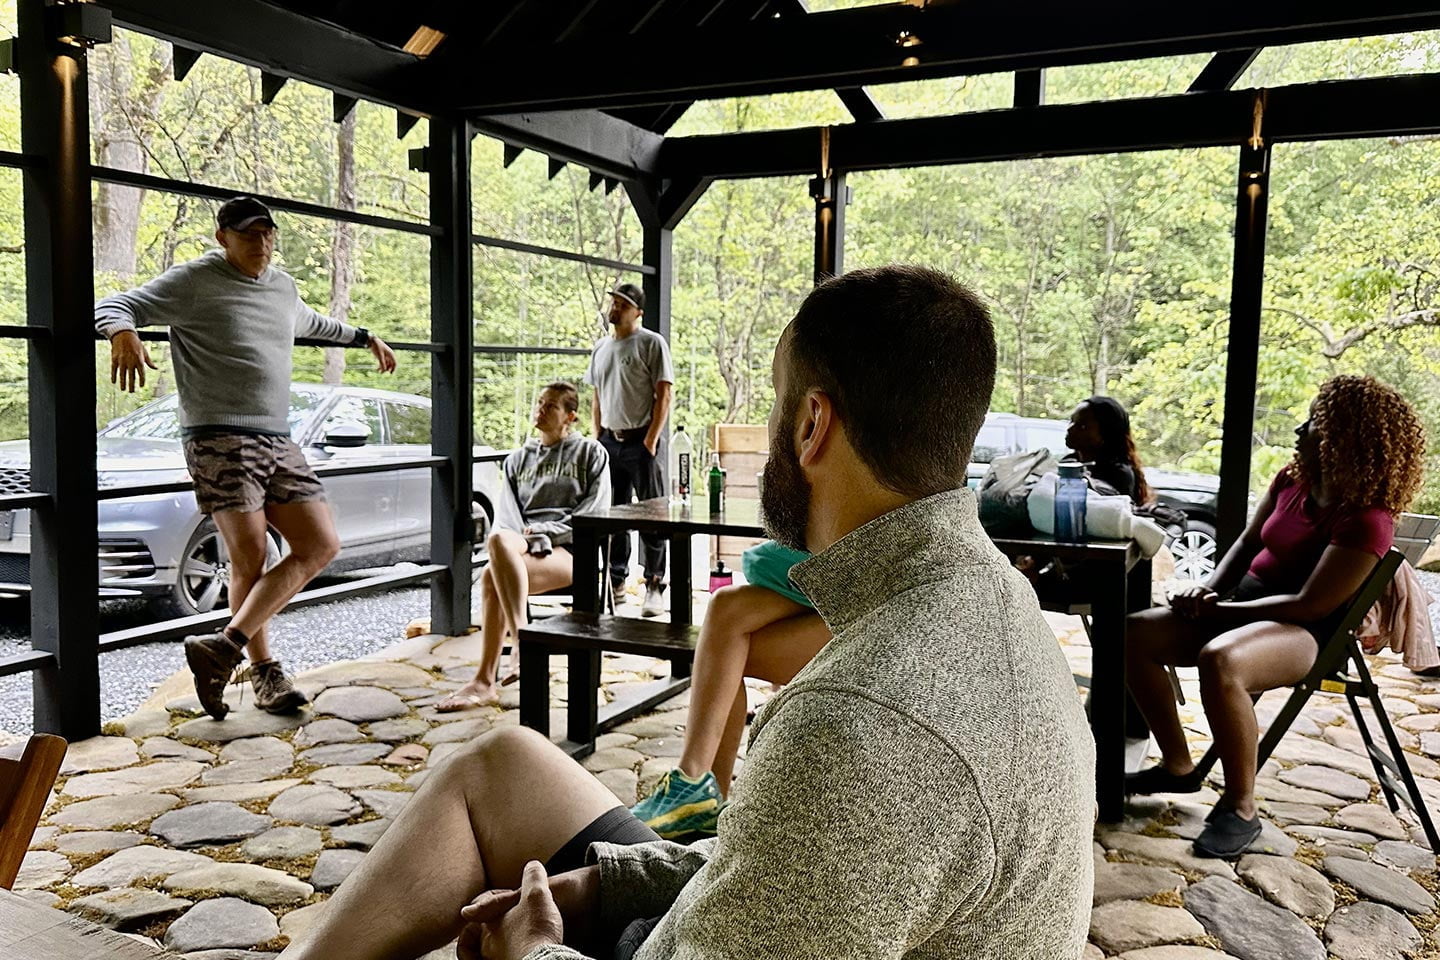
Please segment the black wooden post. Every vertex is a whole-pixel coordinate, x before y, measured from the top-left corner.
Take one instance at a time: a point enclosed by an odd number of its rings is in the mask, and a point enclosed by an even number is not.
[[[1239,157],[1230,320],[1229,327],[1217,521],[1218,555],[1222,555],[1244,530],[1247,517],[1260,336],[1271,151],[1262,134],[1264,97],[1257,92],[1252,135],[1241,148]]]
[[[49,332],[29,339],[29,415],[32,488],[52,495],[51,503],[31,511],[31,641],[34,649],[53,653],[56,664],[34,672],[34,729],[78,740],[99,733],[98,623],[94,301],[86,48],[57,41],[50,18],[57,10],[42,0],[20,0],[18,51],[22,114],[22,150],[41,162],[24,173],[24,211],[28,322]]]
[[[642,278],[642,287],[645,293],[646,307],[642,317],[642,325],[661,334],[667,341],[671,340],[671,311],[673,272],[673,223],[668,221],[663,212],[663,197],[659,185],[654,183],[626,181],[625,186],[642,228],[642,265],[649,268]]]
[[[432,631],[443,634],[461,635],[470,627],[472,554],[475,526],[471,511],[473,439],[473,292],[470,164],[472,139],[467,121],[436,118],[430,120],[430,143],[423,160],[429,176],[431,220],[445,231],[431,241],[431,341],[445,347],[432,358],[432,450],[450,459],[448,465],[436,470],[432,483],[431,522],[432,562],[449,568],[431,581]]]
[[[851,192],[843,172],[830,171],[828,175],[812,178],[809,185],[810,195],[815,201],[815,236],[814,281],[817,285],[825,280],[843,273],[843,255],[845,228],[845,208],[850,203]]]
[[[1045,101],[1045,71],[1041,69],[1018,70],[1014,75],[1013,104],[1015,108],[1031,107],[1043,105]]]

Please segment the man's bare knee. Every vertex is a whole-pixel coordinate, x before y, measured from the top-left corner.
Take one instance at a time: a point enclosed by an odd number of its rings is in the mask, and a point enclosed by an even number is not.
[[[489,731],[466,744],[455,756],[459,758],[485,764],[518,762],[533,756],[538,752],[554,748],[545,736],[527,727],[519,726],[506,726]]]
[[[308,542],[301,544],[292,544],[292,557],[313,574],[321,571],[333,561],[340,551],[340,545],[337,537],[332,531],[316,535]]]
[[[232,576],[252,582],[264,574],[269,542],[268,537],[263,536],[256,542],[227,543],[228,560]]]
[[[504,784],[518,774],[528,771],[536,758],[555,748],[547,738],[532,729],[521,726],[507,726],[492,730],[476,738],[451,755],[442,767],[445,776],[466,784],[487,783],[491,785]]]

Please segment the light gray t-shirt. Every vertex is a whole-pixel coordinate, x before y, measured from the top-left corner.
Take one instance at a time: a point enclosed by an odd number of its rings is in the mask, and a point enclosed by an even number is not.
[[[585,383],[596,388],[601,410],[603,427],[612,430],[634,429],[648,424],[652,416],[656,383],[675,381],[668,342],[656,332],[642,327],[626,338],[604,337],[596,343],[584,379]]]

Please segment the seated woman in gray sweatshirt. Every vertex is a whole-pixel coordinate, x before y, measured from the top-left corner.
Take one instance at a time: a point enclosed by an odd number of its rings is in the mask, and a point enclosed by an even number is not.
[[[572,432],[577,419],[578,393],[574,384],[561,381],[544,386],[536,400],[533,423],[540,436],[528,440],[505,460],[503,468],[513,504],[504,504],[499,511],[496,531],[487,539],[489,562],[481,576],[483,654],[476,678],[436,705],[437,711],[450,712],[498,702],[497,675],[503,643],[508,636],[513,643],[518,627],[525,622],[528,595],[568,586],[572,581],[572,557],[566,546],[572,539],[570,519],[575,512],[611,503],[607,453],[599,443]],[[500,684],[509,684],[519,677],[512,668]]]

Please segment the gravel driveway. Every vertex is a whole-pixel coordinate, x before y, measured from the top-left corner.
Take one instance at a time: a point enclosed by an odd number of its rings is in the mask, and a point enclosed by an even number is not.
[[[336,600],[281,614],[272,625],[271,643],[289,672],[298,672],[324,664],[358,658],[397,642],[409,620],[429,614],[429,585],[420,585]],[[101,713],[103,722],[126,715],[148,698],[153,688],[185,665],[180,641],[169,641],[120,650],[101,657]],[[31,674],[0,678],[0,735],[26,735],[32,731],[33,707]],[[0,658],[29,650],[28,605],[0,600]],[[148,623],[144,604],[132,598],[101,602],[101,632],[107,632]],[[334,583],[388,571],[361,571],[323,582]]]

